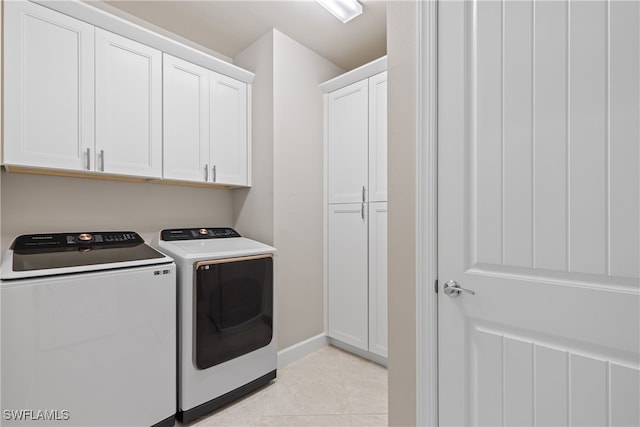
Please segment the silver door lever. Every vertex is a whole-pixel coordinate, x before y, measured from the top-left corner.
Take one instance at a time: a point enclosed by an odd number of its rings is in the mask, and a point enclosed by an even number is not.
[[[444,290],[445,294],[451,297],[455,297],[459,296],[461,292],[467,293],[471,295],[475,295],[474,291],[462,288],[456,281],[450,280],[444,284]]]

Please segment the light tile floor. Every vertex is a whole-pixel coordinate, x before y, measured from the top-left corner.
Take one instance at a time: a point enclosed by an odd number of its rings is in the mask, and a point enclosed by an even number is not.
[[[305,426],[362,426],[373,427],[388,425],[387,387],[387,370],[381,366],[333,347],[326,347],[278,370],[276,381],[246,397],[190,424],[184,424],[189,427],[282,426],[300,427]]]

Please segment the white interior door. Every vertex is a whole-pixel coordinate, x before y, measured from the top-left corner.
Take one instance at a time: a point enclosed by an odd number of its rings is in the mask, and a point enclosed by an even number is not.
[[[438,136],[439,164],[439,290],[439,417],[441,425],[640,425],[640,377],[640,223],[640,164],[640,3],[624,1],[485,1],[443,2],[439,4]],[[444,287],[449,279],[476,293],[446,294]]]

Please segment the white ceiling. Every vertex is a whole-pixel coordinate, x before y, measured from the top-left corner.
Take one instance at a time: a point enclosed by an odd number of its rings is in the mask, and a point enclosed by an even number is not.
[[[386,1],[376,0],[359,0],[363,5],[363,14],[346,24],[341,23],[314,0],[295,0],[279,1],[267,0],[253,1],[237,0],[233,1],[205,0],[106,0],[108,4],[201,45],[232,58],[270,30],[274,28],[287,35],[347,71],[378,58],[386,54]]]

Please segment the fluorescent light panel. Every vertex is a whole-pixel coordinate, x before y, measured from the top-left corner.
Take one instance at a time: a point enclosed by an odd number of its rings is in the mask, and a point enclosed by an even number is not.
[[[345,23],[358,16],[362,13],[363,7],[357,0],[315,0],[342,22]]]

